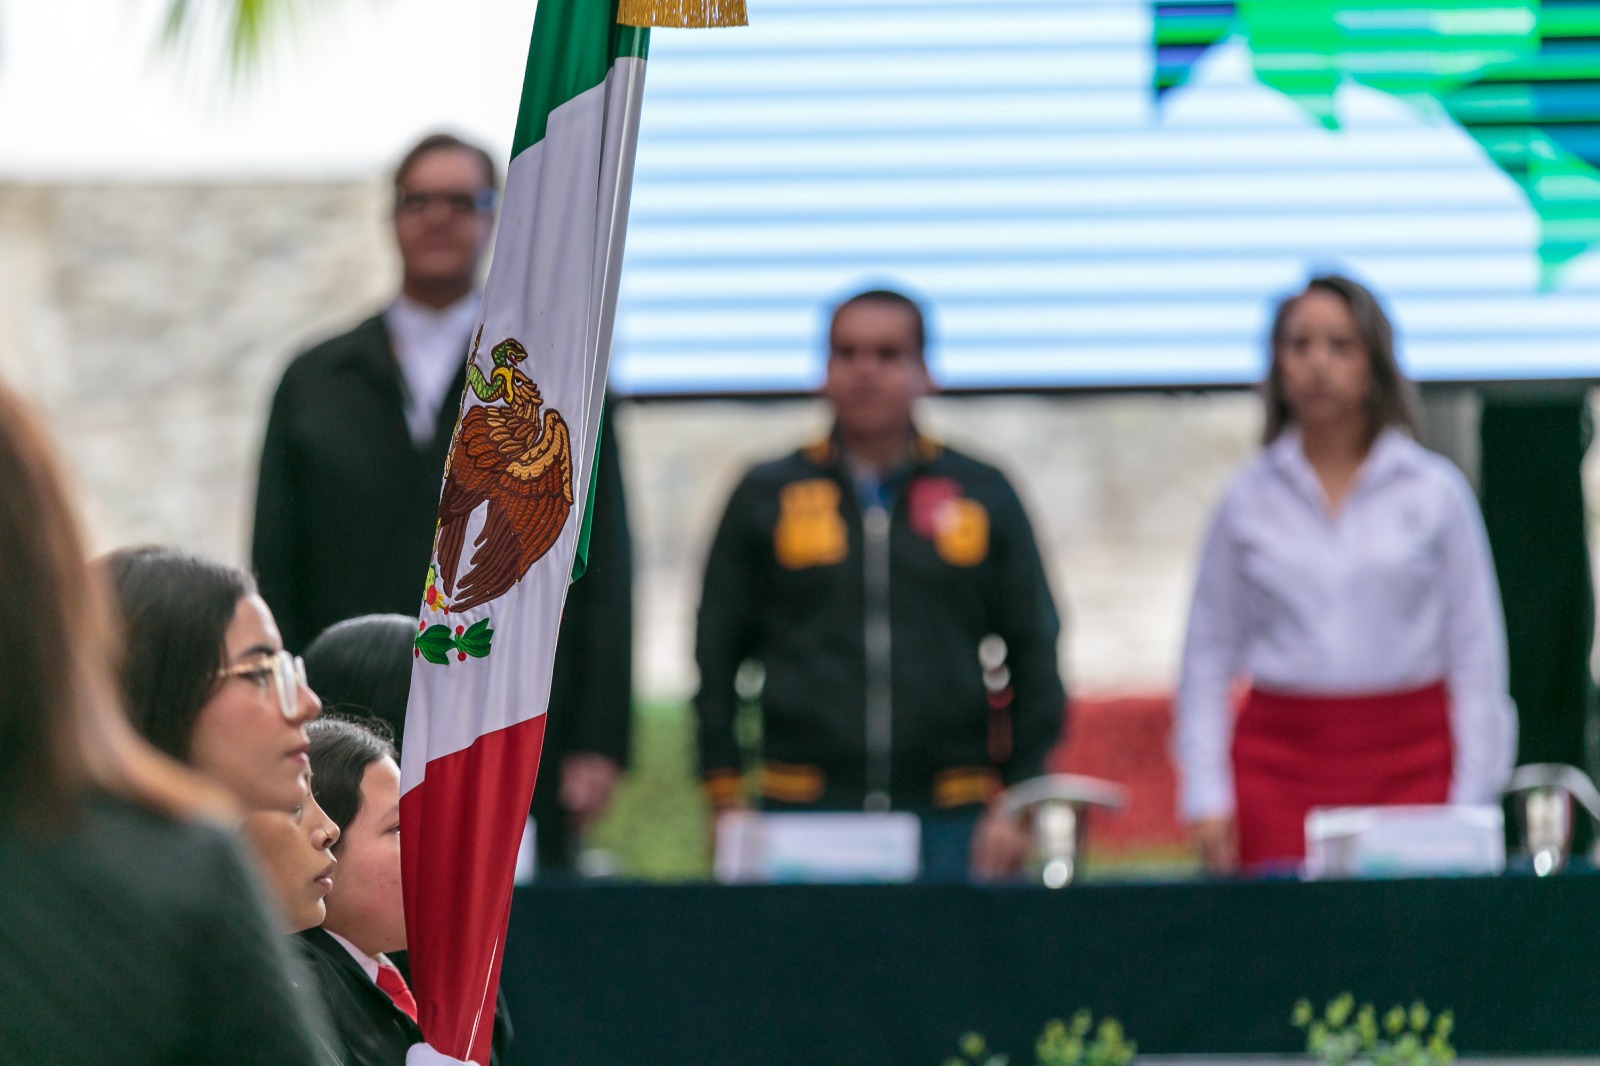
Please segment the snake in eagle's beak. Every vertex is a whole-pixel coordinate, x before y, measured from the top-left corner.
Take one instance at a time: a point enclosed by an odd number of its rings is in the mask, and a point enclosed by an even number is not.
[[[508,403],[512,401],[514,397],[513,373],[511,367],[501,366],[494,369],[490,375],[490,380],[499,382],[505,398]]]

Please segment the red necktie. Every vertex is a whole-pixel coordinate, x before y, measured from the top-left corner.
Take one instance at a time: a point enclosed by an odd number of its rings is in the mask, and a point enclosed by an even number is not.
[[[396,1007],[408,1016],[414,1022],[418,1022],[418,1008],[413,996],[400,972],[392,964],[384,963],[379,966],[377,977],[377,984],[391,999]]]

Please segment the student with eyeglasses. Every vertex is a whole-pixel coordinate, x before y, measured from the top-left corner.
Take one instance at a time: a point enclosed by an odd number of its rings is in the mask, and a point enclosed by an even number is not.
[[[320,713],[320,702],[306,685],[303,664],[286,651],[272,613],[243,571],[171,548],[150,546],[115,551],[104,562],[123,617],[126,644],[122,671],[125,696],[134,725],[151,743],[230,792],[245,811],[294,812],[309,792],[309,739],[304,727]]]
[[[321,703],[306,684],[304,662],[286,651],[274,618],[248,575],[238,569],[170,547],[146,546],[117,550],[102,560],[124,632],[122,683],[124,701],[134,728],[159,749],[232,795],[243,812],[241,828],[262,885],[277,905],[280,933],[293,933],[320,923],[335,874],[331,849],[339,830],[318,805],[310,790],[310,745],[306,727],[321,714]],[[344,1064],[334,1047],[319,997],[311,995],[302,1004],[323,1053],[314,1061]],[[306,976],[297,963],[289,971],[297,986]]]

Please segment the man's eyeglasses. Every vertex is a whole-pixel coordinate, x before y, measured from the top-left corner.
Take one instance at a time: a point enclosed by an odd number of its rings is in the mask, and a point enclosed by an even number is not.
[[[242,678],[265,690],[269,682],[275,690],[278,708],[285,719],[293,721],[298,715],[299,687],[307,685],[307,676],[303,659],[286,651],[279,651],[222,669],[215,675],[218,680]]]
[[[464,216],[472,214],[488,214],[494,210],[497,200],[495,191],[488,188],[477,193],[409,191],[398,189],[396,195],[396,214],[423,215],[435,204],[443,204],[448,214],[456,216]]]

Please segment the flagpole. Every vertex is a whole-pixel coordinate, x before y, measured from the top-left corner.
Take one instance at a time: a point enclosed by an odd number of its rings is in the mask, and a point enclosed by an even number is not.
[[[631,194],[635,165],[635,152],[639,133],[646,65],[630,63],[626,67],[625,83],[620,87],[624,102],[621,158],[616,161],[610,187],[612,206],[610,231],[603,260],[604,282],[600,312],[600,334],[597,340],[597,351],[601,353],[600,365],[608,371],[620,288],[621,268],[625,252],[625,241],[631,203]]]
[[[609,225],[600,244],[595,289],[600,297],[597,312],[591,319],[596,329],[591,342],[596,353],[595,376],[590,386],[585,417],[589,440],[598,442],[599,425],[608,378],[630,207],[636,148],[640,126],[646,67],[644,62],[619,62],[614,71],[619,77],[607,90],[619,100],[615,110],[608,104],[608,121],[618,121],[621,133],[615,141],[607,138],[607,151],[602,155],[598,182],[603,204],[609,207]],[[594,463],[594,451],[583,459],[586,465]],[[587,468],[582,479],[586,486],[591,482]]]

